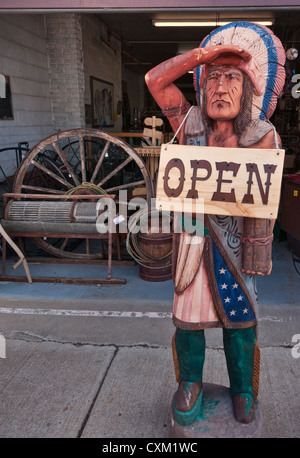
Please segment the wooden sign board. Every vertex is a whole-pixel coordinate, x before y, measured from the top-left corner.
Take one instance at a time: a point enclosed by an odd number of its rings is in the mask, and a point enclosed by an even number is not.
[[[190,146],[173,144],[164,144],[161,148],[160,160],[157,185],[156,204],[157,209],[185,212],[201,212],[197,208],[197,201],[204,201],[204,214],[211,214],[276,219],[279,205],[284,157],[284,149],[257,149]]]

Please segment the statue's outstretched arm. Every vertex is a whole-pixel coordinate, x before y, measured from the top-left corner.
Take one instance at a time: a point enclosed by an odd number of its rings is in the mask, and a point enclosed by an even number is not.
[[[234,65],[242,60],[246,61],[251,59],[251,55],[246,51],[234,45],[220,45],[203,48],[195,48],[183,54],[174,57],[160,64],[152,69],[146,74],[145,79],[147,85],[156,102],[168,117],[174,131],[176,131],[188,109],[188,104],[181,90],[172,83],[197,66],[212,63],[217,60],[218,65]]]

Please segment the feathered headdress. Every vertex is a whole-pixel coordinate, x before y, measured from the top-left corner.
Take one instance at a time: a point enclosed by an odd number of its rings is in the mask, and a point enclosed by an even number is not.
[[[252,57],[249,61],[242,60],[239,66],[250,78],[253,84],[254,89],[251,118],[263,120],[268,119],[271,117],[276,107],[278,97],[284,86],[286,75],[284,66],[285,64],[285,52],[281,42],[273,33],[269,28],[253,23],[241,21],[231,23],[216,29],[212,32],[201,42],[200,47],[204,48],[208,46],[229,45],[235,45],[246,50]],[[197,101],[200,106],[201,103],[201,91],[205,77],[208,71],[209,65],[202,65],[194,68],[194,86],[196,91]],[[214,61],[214,66],[218,63]]]

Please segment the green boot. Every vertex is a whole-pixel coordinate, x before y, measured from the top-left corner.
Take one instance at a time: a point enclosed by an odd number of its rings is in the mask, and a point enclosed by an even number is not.
[[[194,422],[201,410],[203,389],[202,382],[202,375],[205,356],[205,339],[203,330],[195,331],[189,331],[181,329],[177,329],[175,335],[175,346],[180,375],[179,376],[179,386],[175,396],[174,409],[174,418],[177,423],[184,426],[188,425]]]
[[[256,338],[253,327],[241,329],[223,329],[223,335],[224,347],[230,383],[230,391],[233,403],[233,409],[236,420],[242,423],[251,423],[255,417],[256,403],[255,398],[257,394],[254,391],[253,387],[255,379],[259,370],[257,367],[256,360]]]

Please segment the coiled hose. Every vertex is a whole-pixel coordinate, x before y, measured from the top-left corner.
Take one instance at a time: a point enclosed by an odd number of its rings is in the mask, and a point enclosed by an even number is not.
[[[105,195],[107,194],[106,191],[92,183],[84,183],[71,189],[66,192],[66,194],[71,195],[78,191],[78,190],[82,190],[84,191],[88,190],[93,192],[93,194]]]
[[[161,269],[163,264],[163,268],[172,266],[172,248],[168,253],[161,257],[153,257],[145,253],[141,248],[139,244],[139,231],[134,230],[139,223],[139,228],[144,221],[148,222],[150,217],[159,217],[163,214],[167,215],[172,221],[172,216],[168,213],[161,212],[157,210],[153,210],[149,211],[144,209],[141,209],[133,215],[131,217],[129,220],[128,231],[126,241],[126,247],[128,252],[133,258],[136,262],[144,267],[152,269]]]

